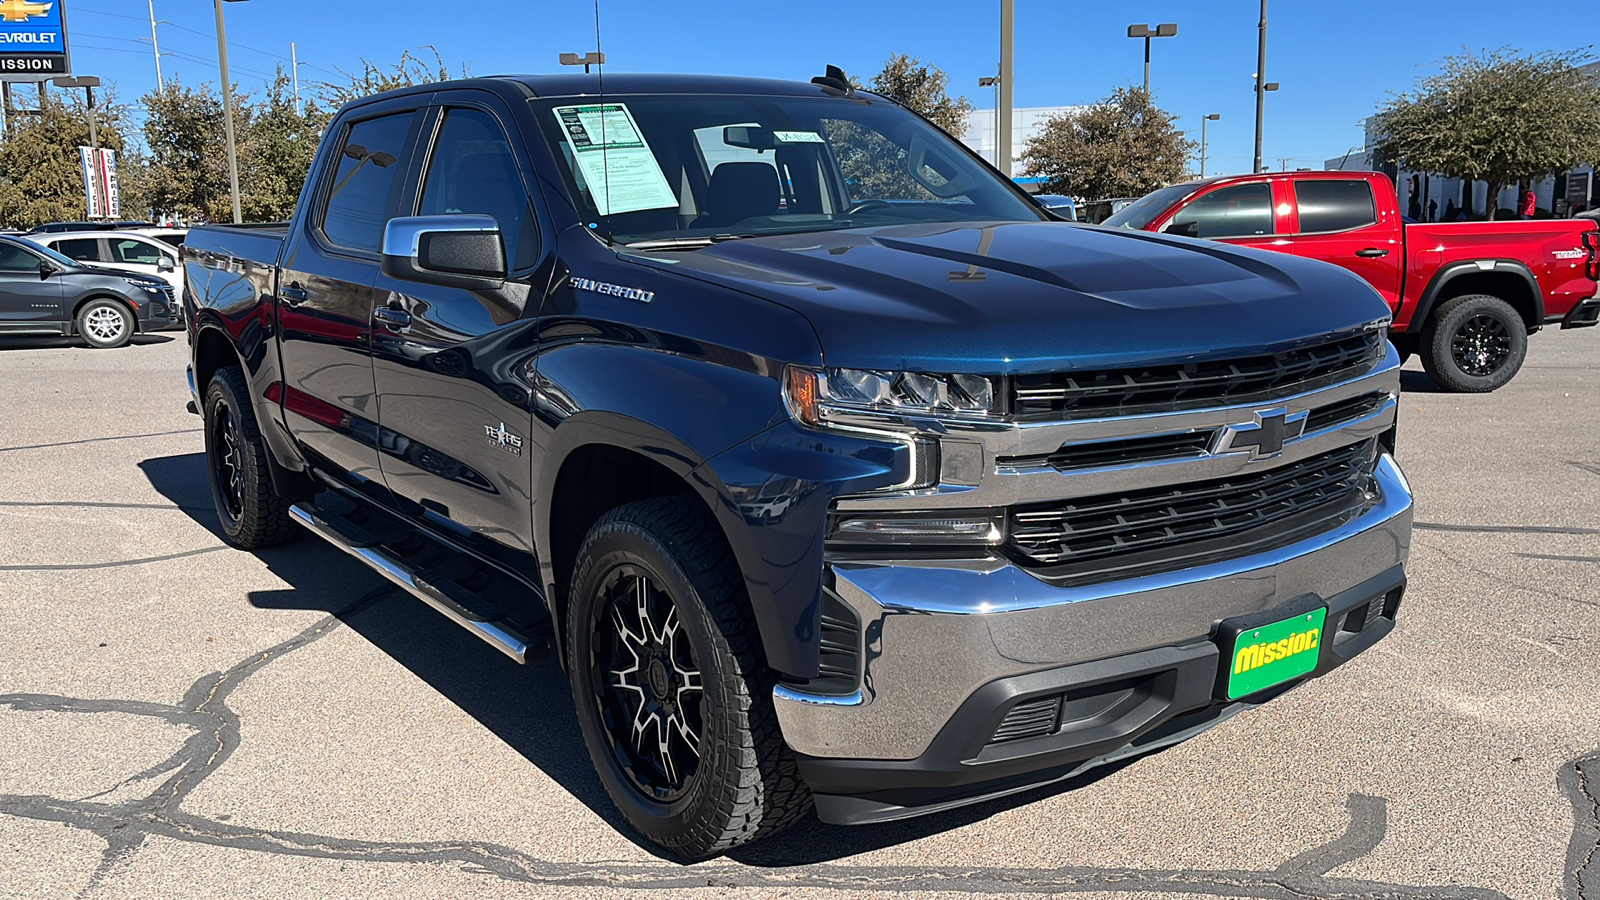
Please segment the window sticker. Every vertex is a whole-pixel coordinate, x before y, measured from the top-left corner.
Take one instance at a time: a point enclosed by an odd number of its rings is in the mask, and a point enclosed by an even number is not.
[[[793,144],[798,143],[824,143],[822,136],[816,132],[810,131],[773,131],[774,139],[779,143]]]
[[[625,103],[556,107],[553,111],[566,134],[578,168],[601,215],[679,206],[661,168]]]

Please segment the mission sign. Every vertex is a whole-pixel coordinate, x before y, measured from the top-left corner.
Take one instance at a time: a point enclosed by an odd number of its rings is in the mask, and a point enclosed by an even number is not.
[[[52,77],[71,74],[62,0],[0,0],[0,81],[40,81]]]

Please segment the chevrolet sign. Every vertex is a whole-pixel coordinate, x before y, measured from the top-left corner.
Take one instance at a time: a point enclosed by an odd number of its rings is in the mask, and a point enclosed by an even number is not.
[[[64,0],[0,0],[0,81],[41,81],[52,77],[70,74],[63,6]]]

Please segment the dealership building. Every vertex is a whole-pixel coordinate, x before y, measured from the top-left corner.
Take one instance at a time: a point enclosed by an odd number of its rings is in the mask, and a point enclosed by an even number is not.
[[[1013,110],[1012,136],[1013,174],[1020,174],[1022,166],[1020,158],[1028,140],[1038,135],[1042,130],[1046,121],[1054,117],[1083,110],[1084,106],[1058,106],[1056,107],[1020,108]],[[997,145],[996,111],[992,109],[974,111],[968,118],[966,132],[959,137],[962,142],[980,156],[998,168],[996,153]]]

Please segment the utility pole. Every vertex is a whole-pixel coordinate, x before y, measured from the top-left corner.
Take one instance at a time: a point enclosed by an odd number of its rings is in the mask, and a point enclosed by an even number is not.
[[[242,219],[234,125],[232,87],[229,72],[222,0],[214,0],[215,14],[224,107],[224,119],[229,168],[233,223],[240,224]]]
[[[160,54],[157,36],[157,25],[153,5],[154,0],[148,0],[151,31],[151,42],[154,53],[155,67],[158,84],[158,90],[164,90],[164,86],[160,61]]]
[[[301,116],[302,110],[298,81],[298,65],[296,44],[291,42],[291,65],[296,114]]]
[[[1208,121],[1220,120],[1220,114],[1209,114],[1202,117],[1202,135],[1199,172],[1199,177],[1203,179],[1205,175],[1207,152],[1207,146],[1206,127]]]
[[[1254,173],[1263,172],[1262,157],[1265,83],[1265,61],[1267,38],[1267,0],[1261,0],[1260,11],[1258,54],[1258,63],[1255,77],[1256,97],[1256,117],[1254,159]]]
[[[1008,179],[1012,177],[1013,83],[1014,19],[1014,0],[1001,0],[1000,73],[996,144],[999,171]]]

